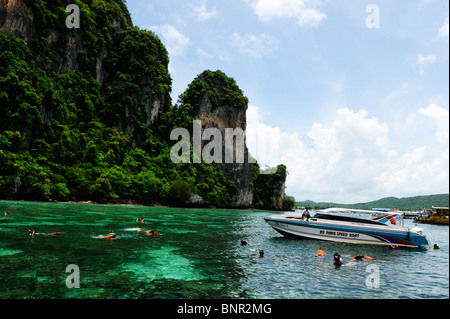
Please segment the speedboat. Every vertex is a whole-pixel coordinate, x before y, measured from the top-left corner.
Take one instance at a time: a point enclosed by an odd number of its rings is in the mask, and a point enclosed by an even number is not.
[[[418,227],[408,228],[399,225],[397,219],[401,219],[401,213],[395,212],[383,212],[368,210],[362,210],[335,208],[330,208],[323,210],[317,210],[314,216],[308,219],[298,215],[290,214],[272,215],[264,218],[267,223],[277,231],[283,235],[289,237],[298,237],[339,242],[361,244],[368,244],[383,245],[399,247],[417,247],[429,245],[427,238],[422,229]],[[369,218],[363,217],[364,214],[370,214]]]

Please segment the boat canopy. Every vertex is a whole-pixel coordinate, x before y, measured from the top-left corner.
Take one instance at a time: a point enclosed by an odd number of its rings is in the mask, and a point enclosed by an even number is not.
[[[330,220],[338,221],[351,222],[361,223],[368,224],[373,224],[387,226],[385,223],[377,220],[371,219],[362,218],[351,216],[336,215],[332,214],[324,213],[316,213],[314,217],[314,218]]]
[[[316,211],[316,215],[313,217],[317,218],[340,221],[354,222],[370,224],[385,225],[387,226],[389,221],[394,220],[392,219],[402,214],[395,212],[389,213],[378,211],[358,209],[338,208],[327,208],[329,209],[320,210]],[[367,218],[355,216],[354,217],[353,213],[360,214],[370,214],[371,216],[376,215],[372,218]]]

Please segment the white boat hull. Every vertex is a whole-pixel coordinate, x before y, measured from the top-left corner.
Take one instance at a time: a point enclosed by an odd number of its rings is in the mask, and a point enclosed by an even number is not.
[[[428,242],[423,234],[416,233],[402,227],[390,226],[365,225],[360,223],[344,223],[338,224],[323,220],[315,220],[303,221],[297,218],[294,218],[283,215],[273,215],[265,218],[266,222],[277,231],[283,235],[339,242],[359,244],[390,245],[410,247],[415,247],[424,245],[428,245]]]

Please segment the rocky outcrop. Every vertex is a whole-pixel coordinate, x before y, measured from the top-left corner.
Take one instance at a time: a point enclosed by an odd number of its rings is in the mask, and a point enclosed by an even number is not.
[[[224,206],[237,208],[242,207],[252,207],[253,203],[252,174],[250,164],[247,160],[248,158],[248,152],[247,145],[244,143],[244,163],[239,163],[236,161],[237,153],[243,151],[235,147],[232,151],[235,156],[233,163],[225,163],[225,139],[226,133],[225,129],[229,128],[234,129],[239,128],[246,131],[246,112],[248,105],[243,108],[237,108],[233,105],[220,105],[213,107],[209,98],[209,94],[205,92],[200,100],[198,113],[195,119],[201,121],[203,131],[209,128],[218,128],[221,133],[223,150],[222,158],[224,162],[224,173],[227,178],[233,180],[239,190],[238,194],[232,196],[232,200]],[[209,142],[203,141],[203,146]]]
[[[225,207],[240,208],[247,208],[256,207],[266,209],[281,210],[285,193],[286,170],[284,166],[277,167],[271,174],[259,175],[259,168],[249,160],[249,154],[244,136],[243,148],[234,143],[232,151],[234,155],[232,163],[226,163],[226,141],[227,129],[246,131],[246,113],[248,106],[248,100],[233,80],[220,71],[205,71],[194,80],[187,91],[182,97],[184,103],[194,106],[193,120],[201,121],[201,131],[203,132],[209,128],[216,128],[220,131],[222,140],[222,164],[211,164],[215,165],[222,165],[224,174],[227,179],[233,181],[238,191],[230,196],[231,200],[221,205]],[[202,149],[209,144],[211,140],[202,140]],[[203,199],[196,197],[197,204],[207,204]]]
[[[235,84],[233,80],[227,77],[220,71],[212,72],[206,71],[197,78],[204,82],[208,85],[208,89],[203,92],[198,99],[197,112],[195,119],[201,121],[203,131],[209,128],[217,128],[221,133],[223,150],[222,151],[223,169],[225,177],[233,181],[240,192],[231,196],[231,202],[225,203],[225,207],[242,208],[252,207],[253,203],[253,190],[252,183],[253,181],[250,164],[248,161],[248,150],[245,142],[243,150],[234,145],[232,152],[235,157],[232,163],[226,163],[225,159],[226,129],[234,129],[238,128],[245,132],[246,128],[246,112],[248,104],[245,98],[245,105],[237,106],[225,97],[227,91],[234,90],[238,91],[237,94],[242,94]],[[237,161],[237,153],[244,151],[243,163]],[[219,96],[213,96],[213,92],[217,92]],[[209,141],[203,141],[203,147]]]

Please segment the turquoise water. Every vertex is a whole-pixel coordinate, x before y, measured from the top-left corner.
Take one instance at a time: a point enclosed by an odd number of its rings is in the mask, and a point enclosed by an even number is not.
[[[409,298],[449,298],[449,226],[422,225],[431,243],[440,245],[442,249],[389,249],[384,247],[355,245],[308,240],[286,239],[269,227],[263,219],[269,212],[229,210],[185,209],[158,207],[119,206],[62,203],[0,202],[0,298],[108,298],[194,299],[239,298],[265,299],[358,298],[370,299]],[[65,279],[72,274],[65,269],[70,264],[78,265],[80,288],[67,288]],[[346,265],[337,269],[331,262],[334,250],[340,253]],[[373,261],[354,262],[350,257],[360,253],[375,257]],[[33,237],[27,235],[28,228],[34,228],[37,233],[62,232],[60,236],[37,235]],[[159,231],[156,237],[137,232],[136,227]],[[111,231],[118,233],[118,239],[108,240],[102,237]],[[314,257],[320,246],[326,251],[325,257]],[[241,239],[247,240],[252,246],[241,246]],[[145,218],[145,224],[135,223],[136,218]],[[265,251],[264,257],[259,257],[258,248]],[[405,226],[413,226],[412,222],[406,219]],[[6,210],[10,215],[4,216]],[[373,279],[376,273],[378,280]]]

